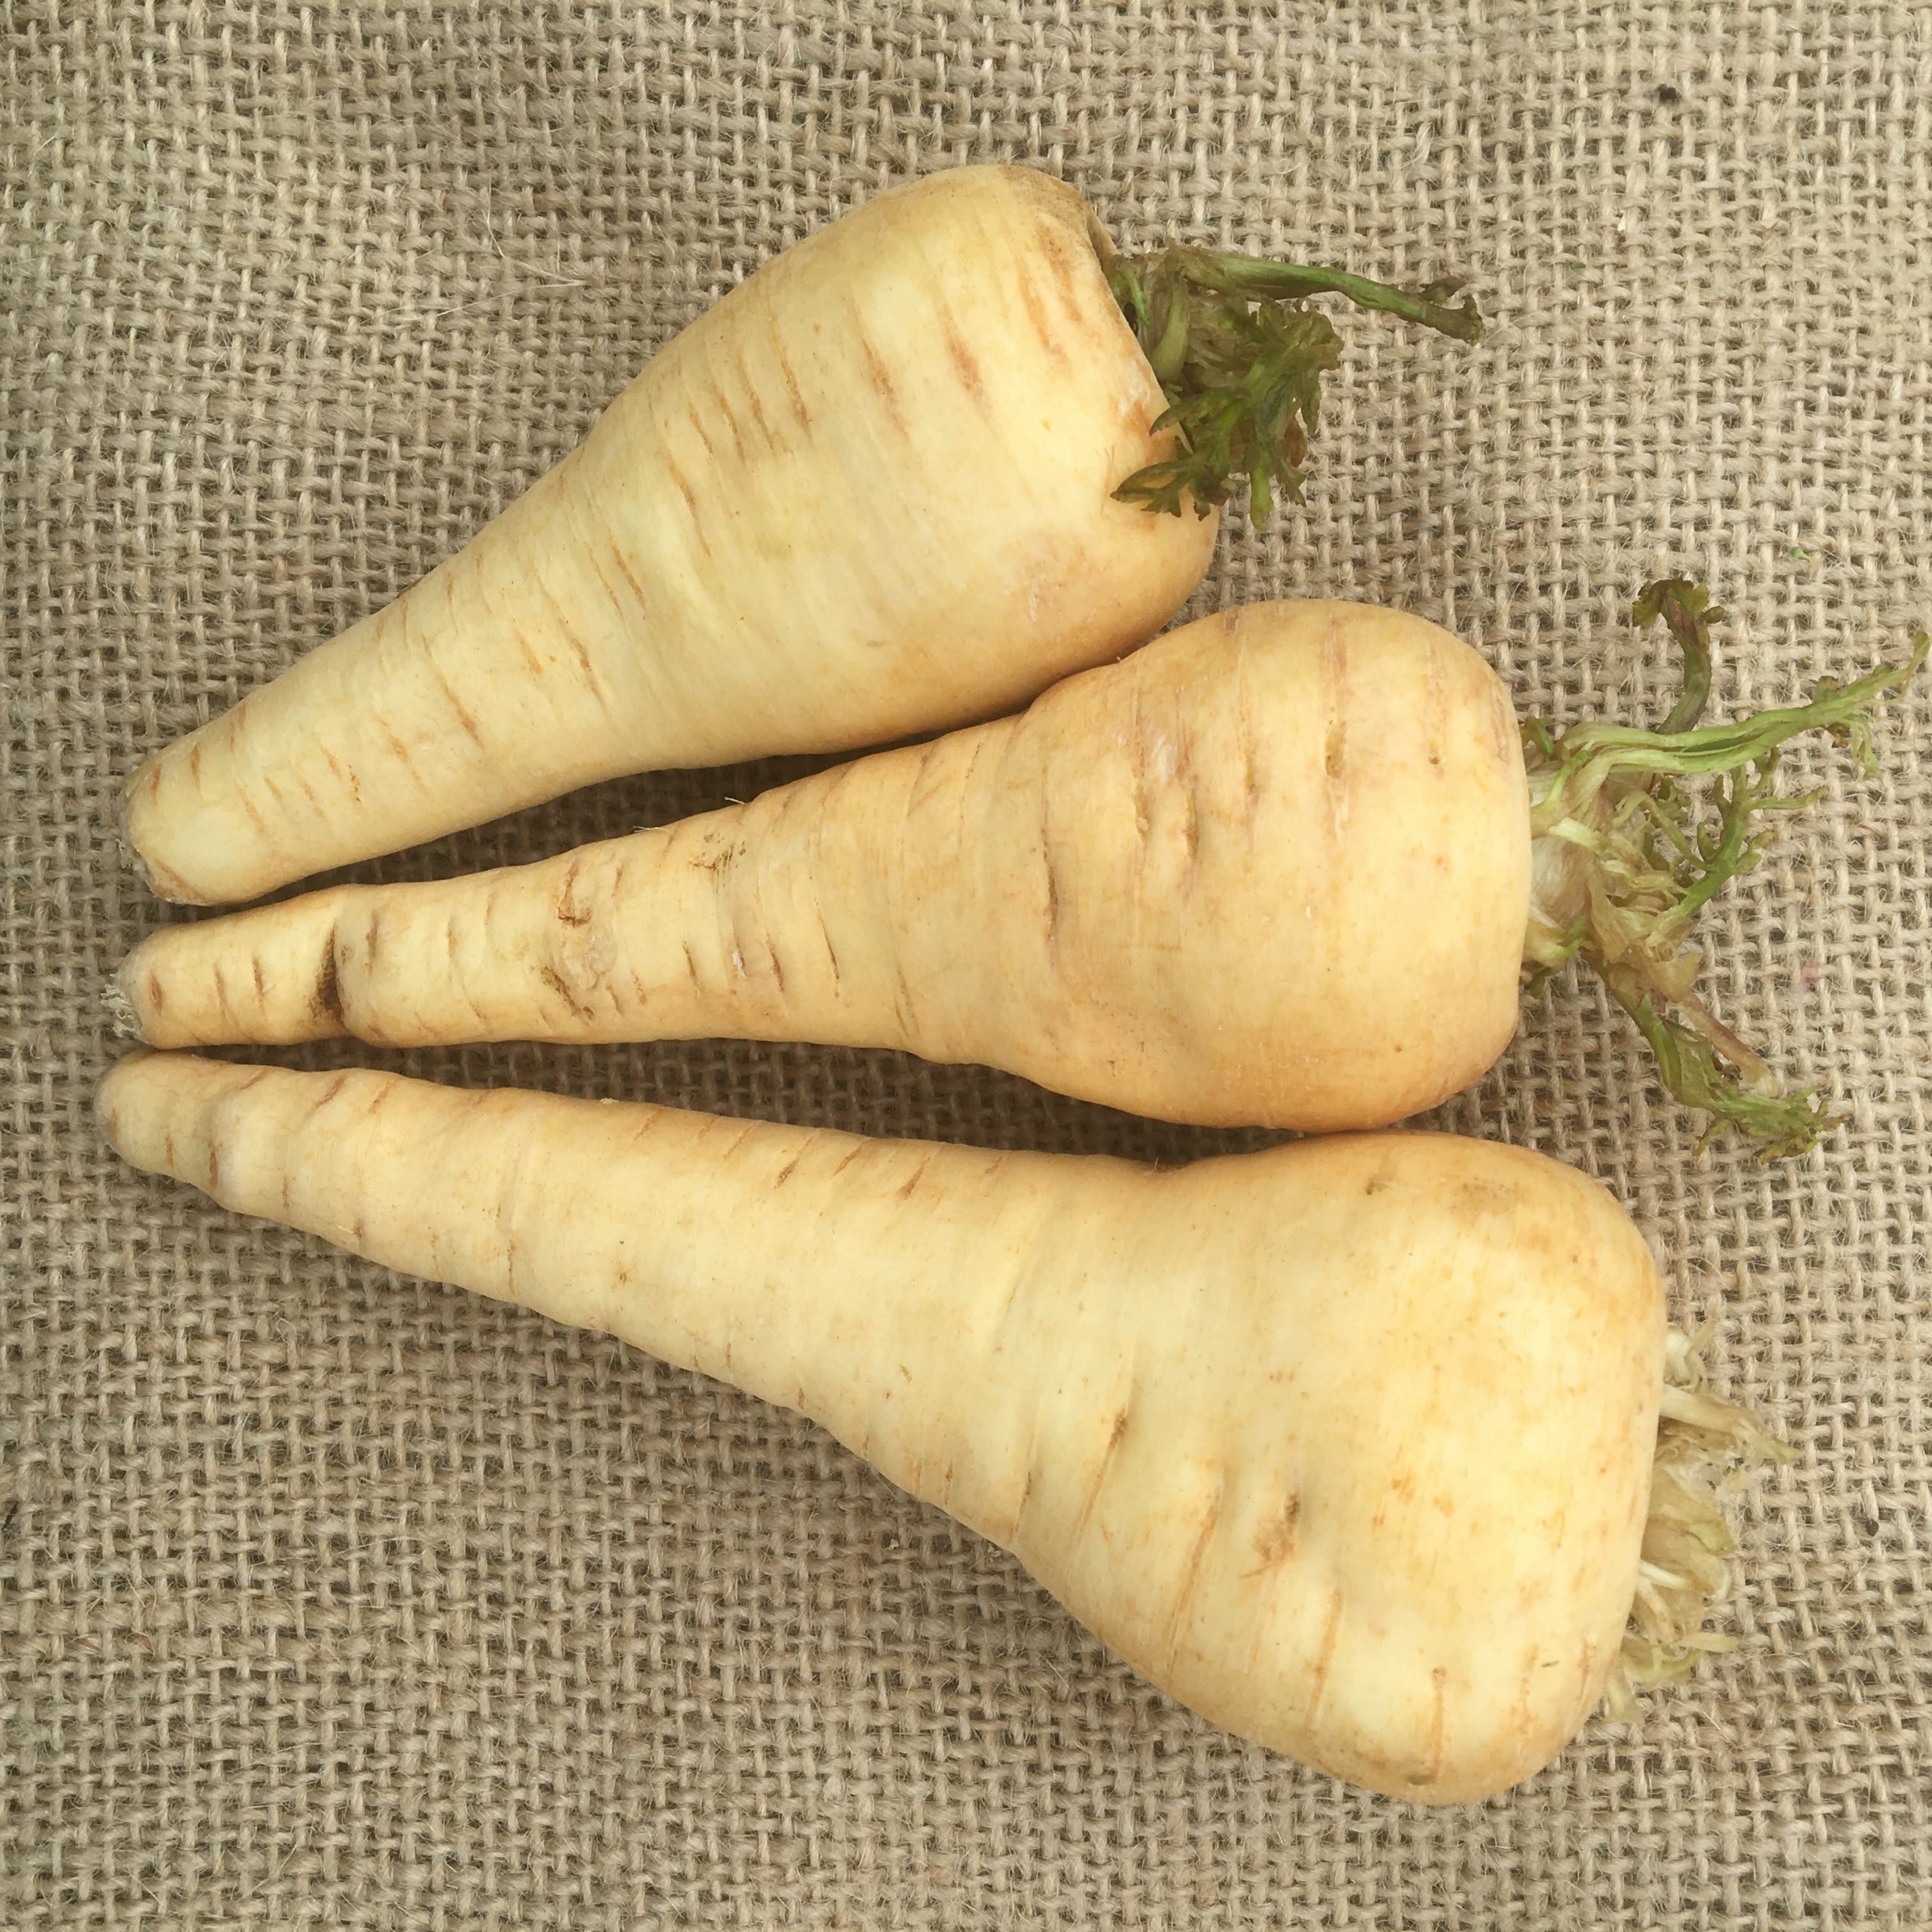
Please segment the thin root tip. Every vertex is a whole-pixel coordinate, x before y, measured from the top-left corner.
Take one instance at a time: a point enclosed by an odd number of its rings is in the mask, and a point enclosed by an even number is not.
[[[143,1030],[135,1002],[128,989],[134,957],[131,954],[107,983],[105,1000],[109,1011],[112,1035],[115,1038],[134,1042],[143,1041]]]
[[[118,1152],[122,1149],[118,1106],[127,1087],[146,1063],[161,1057],[155,1050],[138,1045],[114,1062],[103,1074],[97,1086],[95,1100],[96,1118],[104,1135]]]

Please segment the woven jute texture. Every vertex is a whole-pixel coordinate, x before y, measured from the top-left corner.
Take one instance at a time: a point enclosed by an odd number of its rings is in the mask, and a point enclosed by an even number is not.
[[[1398,279],[1460,271],[1495,319],[1475,351],[1352,326],[1305,506],[1256,532],[1237,519],[1201,605],[1301,591],[1404,605],[1470,638],[1512,681],[1524,710],[1655,718],[1668,700],[1660,645],[1631,632],[1627,598],[1647,574],[1707,577],[1733,612],[1720,706],[1780,702],[1826,671],[1850,672],[1932,616],[1932,14],[1912,2],[312,6],[16,0],[5,17],[4,210],[5,1097],[0,1154],[0,1923],[9,1926],[1924,1927],[1932,1924],[1932,726],[1921,688],[1881,724],[1875,777],[1807,750],[1791,762],[1823,793],[1712,924],[1710,983],[1726,1011],[1850,1118],[1819,1154],[1766,1168],[1697,1134],[1653,1088],[1632,1034],[1595,990],[1562,980],[1527,1009],[1506,1062],[1435,1124],[1537,1146],[1602,1177],[1641,1219],[1686,1321],[1709,1319],[1719,1386],[1759,1406],[1795,1459],[1739,1504],[1738,1652],[1651,1698],[1635,1728],[1598,1719],[1552,1769],[1481,1806],[1431,1814],[1345,1789],[1230,1740],[1111,1662],[1012,1562],[892,1490],[797,1420],[584,1337],[245,1223],[122,1168],[91,1123],[92,1087],[115,1052],[103,989],[124,948],[162,915],[125,864],[114,830],[116,782],[146,752],[414,580],[580,437],[602,404],[681,325],[786,244],[888,183],[974,158],[1023,158],[1064,174],[1125,242],[1172,235],[1340,261]],[[707,1044],[591,1052],[499,1049],[417,1060],[417,1070],[889,1133],[1175,1158],[1241,1138],[1188,1134],[885,1054]],[[778,767],[653,778],[571,799],[371,869],[409,876],[550,852],[771,782]]]

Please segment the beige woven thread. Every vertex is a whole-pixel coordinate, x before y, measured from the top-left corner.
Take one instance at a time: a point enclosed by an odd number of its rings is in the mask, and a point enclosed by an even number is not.
[[[967,158],[1029,157],[1077,180],[1124,242],[1207,237],[1416,278],[1466,272],[1496,322],[1478,352],[1354,325],[1303,512],[1228,537],[1213,598],[1301,591],[1404,603],[1469,635],[1535,709],[1658,714],[1663,659],[1620,622],[1636,583],[1663,568],[1706,574],[1733,610],[1718,700],[1767,702],[1867,661],[1932,613],[1932,15],[1918,5],[1618,3],[835,4],[326,7],[17,0],[0,29],[5,664],[0,1251],[0,1923],[8,1927],[1923,1927],[1932,1924],[1932,707],[1923,688],[1885,719],[1877,779],[1806,753],[1826,795],[1713,924],[1714,988],[1782,1065],[1842,1096],[1853,1119],[1818,1156],[1767,1170],[1722,1148],[1703,1161],[1603,999],[1567,982],[1534,1005],[1506,1063],[1441,1122],[1554,1150],[1609,1182],[1650,1232],[1686,1315],[1715,1314],[1718,1386],[1757,1404],[1798,1451],[1745,1512],[1739,1654],[1650,1701],[1637,1733],[1601,1723],[1528,1787],[1473,1810],[1432,1814],[1362,1796],[1217,1734],[1109,1662],[1008,1560],[897,1495],[801,1423],[595,1340],[346,1260],[118,1167],[91,1126],[91,1088],[115,1048],[103,982],[157,912],[115,843],[115,786],[137,759],[415,577],[571,445],[638,364],[735,277],[889,180]],[[1013,1080],[864,1054],[703,1044],[595,1053],[515,1049],[426,1056],[421,1069],[901,1133],[1173,1157],[1220,1143],[1046,1098]],[[549,851],[768,783],[774,767],[620,784],[372,869],[410,876]]]

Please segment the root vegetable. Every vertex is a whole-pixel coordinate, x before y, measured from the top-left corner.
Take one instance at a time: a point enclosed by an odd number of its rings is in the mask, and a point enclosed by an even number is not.
[[[1121,261],[1075,189],[1022,168],[968,168],[881,195],[770,263],[673,341],[611,405],[581,446],[420,584],[145,764],[130,784],[126,831],[157,893],[195,903],[244,900],[317,871],[415,843],[619,774],[876,743],[1010,709],[1067,672],[1115,657],[1158,630],[1198,583],[1215,538],[1212,506],[1246,471],[1257,500],[1294,485],[1320,377],[1340,343],[1306,297],[1329,292],[1472,339],[1474,311],[1341,275],[1186,250]]]
[[[1665,1598],[1693,1584],[1641,1554],[1659,1430],[1666,1333],[1658,1276],[1638,1231],[1601,1188],[1539,1155],[1435,1134],[1346,1136],[1158,1171],[1112,1159],[985,1152],[506,1091],[462,1092],[379,1072],[307,1073],[146,1054],[112,1069],[99,1100],[107,1135],[134,1165],[190,1181],[229,1207],[312,1232],[380,1262],[598,1330],[811,1417],[894,1481],[1010,1550],[1105,1644],[1213,1722],[1376,1790],[1433,1804],[1482,1797],[1529,1776],[1562,1748],[1605,1694],[1642,1583],[1638,1660],[1653,1675],[1695,1620]],[[1696,1513],[1678,1460],[1658,1558]]]
[[[722,811],[518,869],[425,885],[343,888],[155,934],[131,956],[121,982],[144,1038],[158,1045],[294,1041],[346,1033],[392,1045],[467,1038],[612,1039],[729,1035],[896,1046],[935,1060],[989,1062],[1081,1097],[1181,1121],[1334,1127],[1389,1120],[1435,1103],[1481,1075],[1512,1033],[1531,871],[1522,760],[1506,694],[1476,653],[1430,624],[1362,605],[1256,605],[1195,623],[1112,666],[1063,682],[1021,715],[860,761]]]
[[[1381,1125],[1435,1104],[1481,1075],[1515,1029],[1521,977],[1581,951],[1644,1027],[1673,1091],[1774,1149],[1801,1146],[1826,1121],[1808,1097],[1767,1092],[1761,1065],[1695,1000],[1689,932],[1709,894],[1755,858],[1774,748],[1801,729],[1861,731],[1866,709],[1903,673],[1887,671],[1799,707],[1706,731],[1583,727],[1559,741],[1535,727],[1529,777],[1506,693],[1476,653],[1421,619],[1362,605],[1283,602],[1203,619],[1114,666],[1066,681],[1020,716],[857,761],[728,809],[522,868],[432,884],[340,888],[149,937],[128,960],[118,985],[142,1038],[161,1047],[355,1036],[374,1044],[730,1036],[898,1047],[934,1060],[990,1063],[1074,1095],[1179,1121],[1328,1129]],[[1656,787],[1669,772],[1724,774],[1718,829],[1699,845],[1685,794]]]

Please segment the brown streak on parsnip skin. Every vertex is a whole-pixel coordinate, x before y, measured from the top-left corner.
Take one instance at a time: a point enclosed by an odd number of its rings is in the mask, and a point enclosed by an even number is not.
[[[466,734],[481,749],[485,743],[475,717],[468,711],[432,651],[425,650],[423,654],[436,682],[444,694],[450,708]]]
[[[1124,1405],[1115,1413],[1102,1458],[1074,1524],[1072,1534],[1075,1538],[1084,1531],[1106,1481],[1118,1447],[1129,1425],[1129,1405]]]
[[[600,560],[598,546],[586,541],[583,546],[584,556],[614,614],[621,620],[624,613],[624,604]],[[554,596],[546,589],[542,592],[554,611],[558,608]],[[587,675],[590,675],[590,659],[579,645]],[[600,701],[608,712],[609,709],[608,700],[599,690]],[[609,525],[604,525],[607,534]]]
[[[1423,729],[1427,760],[1432,770],[1440,772],[1444,768],[1444,743],[1447,732],[1448,699],[1445,685],[1444,654],[1438,648],[1431,648],[1427,654]]]
[[[611,544],[611,554],[624,580],[633,594],[639,611],[648,611],[649,603],[643,587],[632,568],[621,543],[613,535]],[[671,467],[667,457],[666,468]]]
[[[583,863],[582,852],[574,854],[560,883],[556,896],[555,916],[560,923],[575,928],[588,924],[592,916],[591,912],[578,905],[575,898],[575,889]]]
[[[1018,284],[1023,305],[1043,346],[1058,361],[1066,361],[1065,349],[1053,331],[1044,306],[1023,267],[1018,271]]]
[[[1418,1782],[1432,1785],[1439,1780],[1444,1750],[1446,1668],[1438,1666],[1432,1669],[1432,1711],[1430,1734],[1429,1767]]]
[[[414,769],[414,763],[411,753],[387,719],[372,710],[371,713],[371,721],[382,734],[389,749],[404,768]]]
[[[811,431],[814,420],[804,401],[796,373],[785,350],[782,339],[774,333],[771,344],[774,355],[784,383],[795,419],[801,429]]]
[[[609,693],[570,615],[543,582],[540,573],[532,571],[532,580],[552,615],[555,629],[568,645],[577,661],[582,678],[606,717],[617,723]],[[592,568],[614,603],[614,596],[595,564],[592,555]]]
[[[539,977],[543,983],[559,995],[580,1019],[588,1021],[592,1016],[591,1009],[581,1002],[568,982],[555,967],[546,962],[538,968]]]
[[[1178,1656],[1189,1607],[1199,1583],[1206,1549],[1220,1518],[1222,1500],[1219,1490],[1208,1506],[1191,1549],[1181,1586],[1170,1617],[1163,1646],[1168,1669],[1171,1669]]]
[[[730,433],[734,450],[741,466],[749,462],[749,454],[740,423],[728,401],[715,380],[709,385],[710,395]]]
[[[298,768],[294,774],[296,783],[314,814],[318,820],[327,816],[327,809],[304,772]],[[245,791],[240,796],[245,808],[258,829],[265,830],[264,823]]]
[[[339,1096],[348,1083],[349,1077],[346,1072],[336,1075],[318,1096],[309,1111],[312,1116],[320,1112]]]
[[[529,640],[518,626],[512,624],[509,632],[516,638],[516,649],[532,674],[540,678],[543,676],[543,659],[529,647]]]
[[[340,937],[338,931],[332,928],[310,1003],[312,1014],[317,1019],[326,1019],[340,1028],[346,1023],[340,992]]]
[[[245,814],[255,829],[266,838],[269,835],[266,820],[246,788],[243,787],[237,791],[236,796]],[[304,789],[313,804],[315,795],[305,786]]]
[[[1309,1700],[1304,1718],[1305,1724],[1312,1727],[1324,1693],[1335,1655],[1343,1604],[1343,1593],[1339,1589],[1332,1590],[1321,1641],[1311,1684]]]
[[[838,986],[841,980],[838,974],[838,952],[832,943],[832,930],[825,922],[825,909],[814,900],[814,909],[819,921],[819,932],[825,940],[825,955],[832,968],[832,986]]]
[[[1256,1545],[1262,1568],[1274,1567],[1294,1556],[1297,1544],[1297,1527],[1300,1508],[1300,1497],[1292,1494],[1286,1498],[1278,1514],[1264,1526]]]
[[[1020,1536],[1035,1486],[1036,1473],[1030,1457],[1025,1470],[1021,1494],[1008,1536],[1008,1542],[1017,1542]]]
[[[977,405],[983,405],[986,395],[983,374],[979,363],[961,334],[949,312],[943,312],[942,326],[950,361],[960,379],[962,387]]]
[[[868,383],[881,398],[891,422],[903,435],[908,428],[899,398],[884,360],[855,316],[853,325],[854,337],[864,364]]]
[[[782,448],[767,417],[756,385],[748,366],[742,346],[736,357],[736,371],[740,393],[768,450],[776,452]]]
[[[661,466],[685,502],[695,529],[698,523],[698,512],[696,497],[691,485],[673,456],[666,450],[662,458]]]
[[[344,764],[325,745],[318,748],[333,776],[346,787],[352,802],[358,806],[363,802],[360,780],[353,767]]]

